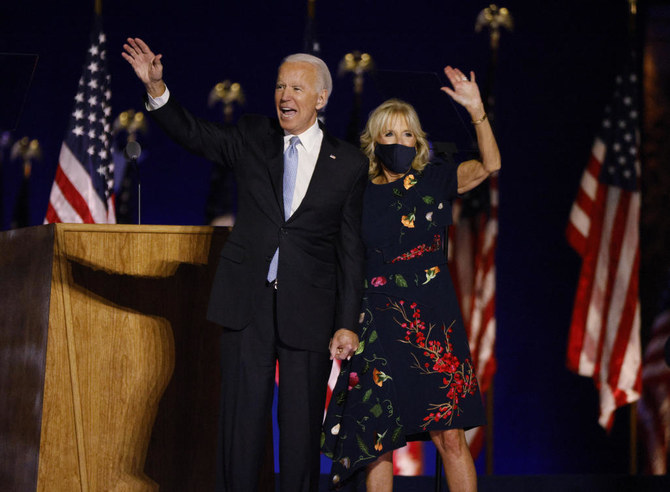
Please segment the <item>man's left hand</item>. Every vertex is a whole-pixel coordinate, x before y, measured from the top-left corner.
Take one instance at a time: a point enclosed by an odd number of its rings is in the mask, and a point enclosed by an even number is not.
[[[341,360],[350,359],[357,349],[359,344],[358,336],[353,331],[342,328],[337,330],[331,340],[329,348],[330,350],[330,360],[336,359]]]

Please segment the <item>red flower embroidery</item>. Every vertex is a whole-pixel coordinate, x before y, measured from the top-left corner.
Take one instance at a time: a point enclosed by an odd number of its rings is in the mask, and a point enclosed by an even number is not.
[[[421,244],[413,248],[409,251],[402,254],[392,260],[391,262],[395,263],[399,261],[405,261],[410,260],[414,258],[422,256],[423,254],[439,250],[442,246],[442,242],[441,237],[438,233],[434,237],[433,243],[429,247],[425,244]]]
[[[467,359],[461,362],[453,352],[453,347],[450,341],[451,326],[443,326],[441,330],[437,331],[435,325],[431,324],[427,327],[425,322],[421,320],[421,312],[416,303],[412,302],[409,306],[411,313],[406,309],[404,301],[390,302],[387,309],[396,310],[400,316],[396,321],[405,333],[404,338],[397,340],[419,350],[412,352],[414,363],[412,367],[424,374],[443,374],[441,388],[445,390],[446,401],[439,403],[430,403],[427,409],[427,414],[422,425],[424,429],[433,421],[445,420],[450,424],[454,415],[460,415],[460,400],[477,392],[478,383],[471,361]],[[435,334],[441,332],[444,338],[438,339]]]
[[[349,390],[350,390],[354,387],[359,384],[359,378],[357,373],[352,371],[349,375],[348,391]]]
[[[458,358],[451,353],[447,352],[434,362],[433,371],[441,372],[454,373],[458,368],[460,364]]]
[[[379,276],[371,279],[371,285],[375,287],[383,286],[387,283],[387,279],[383,276]]]

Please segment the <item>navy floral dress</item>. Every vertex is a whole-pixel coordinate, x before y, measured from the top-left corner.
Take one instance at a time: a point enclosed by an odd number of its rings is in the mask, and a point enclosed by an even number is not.
[[[468,429],[485,423],[484,411],[457,299],[447,268],[445,251],[447,226],[452,222],[452,201],[457,195],[456,164],[438,161],[430,164],[420,173],[412,169],[403,178],[380,186],[369,182],[364,197],[363,238],[366,248],[366,288],[361,317],[360,345],[352,360],[344,362],[323,425],[322,448],[324,454],[332,459],[331,484],[335,489],[353,486],[363,478],[365,467],[387,452],[404,446],[408,440],[429,440],[428,431],[456,428]]]

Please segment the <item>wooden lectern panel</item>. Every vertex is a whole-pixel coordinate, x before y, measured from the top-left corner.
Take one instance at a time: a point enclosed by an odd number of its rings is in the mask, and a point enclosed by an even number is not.
[[[207,227],[94,225],[60,224],[42,227],[55,229],[44,378],[37,487],[16,489],[54,492],[125,491],[156,491],[160,482],[162,490],[212,490],[215,468],[219,390],[218,328],[205,320],[206,305],[212,276],[227,230]]]
[[[36,491],[42,411],[42,394],[44,378],[54,230],[53,226],[0,233],[0,490],[23,491]]]

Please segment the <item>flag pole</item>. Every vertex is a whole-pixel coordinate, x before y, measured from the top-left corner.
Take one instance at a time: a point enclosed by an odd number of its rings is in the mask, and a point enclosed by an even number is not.
[[[30,199],[30,179],[32,171],[33,160],[40,160],[42,155],[39,141],[35,139],[30,139],[27,137],[23,137],[12,146],[11,153],[11,157],[21,160],[23,170],[21,183],[18,195],[12,215],[10,228],[15,229],[29,226],[30,221],[29,207]]]
[[[10,138],[10,132],[0,131],[0,231],[4,230],[4,209],[3,205],[4,197],[3,165],[3,160],[5,149],[9,144]]]
[[[492,120],[494,115],[495,99],[494,89],[495,83],[495,78],[498,62],[498,53],[499,47],[501,26],[510,31],[513,31],[513,19],[509,10],[504,7],[499,7],[492,3],[490,6],[484,9],[478,14],[475,25],[475,32],[480,32],[483,28],[487,28],[489,32],[490,46],[489,70],[487,84],[486,95],[488,119]]]
[[[320,51],[320,47],[316,37],[316,20],[315,16],[316,12],[316,0],[307,0],[307,16],[303,41],[304,45],[304,52],[309,54],[318,55]]]
[[[634,475],[638,474],[638,466],[637,459],[638,455],[637,410],[637,402],[633,402],[630,406],[629,425],[629,474]],[[629,6],[629,43],[636,43],[637,4],[637,0],[628,0]]]
[[[359,117],[362,100],[362,96],[364,81],[364,73],[374,70],[374,62],[371,55],[356,50],[346,54],[339,64],[338,75],[342,76],[350,71],[353,75],[353,100],[352,109],[346,135],[346,140],[355,145],[359,145]]]
[[[475,25],[475,32],[480,32],[483,28],[487,28],[489,32],[490,44],[489,73],[486,88],[487,114],[489,119],[493,125],[495,118],[495,94],[494,90],[496,73],[498,62],[498,53],[500,38],[500,27],[513,31],[513,19],[508,9],[492,4],[478,13]],[[494,471],[494,383],[496,375],[492,374],[490,382],[486,392],[486,416],[487,420],[485,440],[486,444],[486,475],[492,475]]]
[[[630,456],[629,473],[632,475],[637,475],[638,471],[637,455],[638,449],[637,415],[637,401],[630,404],[630,427],[629,431],[630,435]]]

